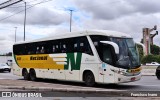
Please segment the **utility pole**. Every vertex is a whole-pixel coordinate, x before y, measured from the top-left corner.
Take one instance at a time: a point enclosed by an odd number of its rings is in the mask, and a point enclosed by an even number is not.
[[[72,11],[74,10],[69,9],[70,13],[70,31],[71,33],[72,21]]]
[[[17,27],[13,27],[15,28],[15,43],[16,41],[16,35]]]
[[[25,30],[26,26],[25,28],[26,24],[26,2],[24,2],[25,6],[25,10],[24,23],[24,42],[25,40]]]

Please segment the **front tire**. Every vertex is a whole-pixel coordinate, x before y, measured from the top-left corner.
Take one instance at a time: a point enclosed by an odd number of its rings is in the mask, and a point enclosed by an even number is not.
[[[95,85],[95,80],[94,76],[92,72],[86,72],[84,77],[85,79],[84,80],[86,85],[90,87]]]
[[[30,72],[29,76],[30,74],[30,80],[32,81],[36,81],[37,80],[36,73],[34,69],[31,69]]]

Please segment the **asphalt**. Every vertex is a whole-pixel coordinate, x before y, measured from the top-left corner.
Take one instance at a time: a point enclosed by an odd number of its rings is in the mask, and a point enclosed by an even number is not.
[[[49,80],[49,82],[39,81],[35,82],[31,81],[27,81],[22,79],[15,80],[9,79],[0,79],[0,89],[15,89],[19,90],[34,91],[49,91],[66,92],[75,92],[92,93],[107,93],[109,92],[113,94],[115,93],[115,94],[119,93],[118,94],[122,92],[123,90],[124,92],[128,90],[124,90],[114,89],[107,88],[109,89],[105,88],[101,88],[97,87],[99,88],[93,87],[87,87],[82,83],[78,83],[74,82],[70,84],[71,83],[67,84],[63,84],[64,81],[60,82],[60,85],[59,82],[57,83],[52,81],[56,81],[58,80]],[[144,74],[147,75],[149,74]],[[74,85],[75,84],[77,85]]]
[[[59,84],[60,83],[45,82],[47,83],[43,82],[35,82],[23,80],[17,80],[5,79],[1,79],[0,82],[0,88],[1,90],[6,89],[12,90],[25,91],[43,92],[50,93],[48,92],[53,92],[55,94],[57,91],[60,95],[61,93],[68,94],[75,94],[79,93],[77,94],[82,94],[82,96],[86,96],[85,95],[88,97],[89,96],[93,97],[94,96],[98,97],[97,96],[109,97],[107,96],[112,97],[120,97],[118,96],[123,97],[121,96],[126,97],[131,96],[131,93],[126,92],[122,92],[122,90],[108,89],[92,87],[87,87],[81,83],[75,83],[76,85],[69,85],[71,84],[67,85],[66,82],[64,85],[63,82]],[[78,85],[76,84],[80,84],[81,85]]]
[[[159,98],[160,96],[160,92],[158,91],[141,91],[141,89],[136,90],[129,90],[130,89],[139,88],[141,87],[134,85],[123,85],[121,86],[113,84],[114,85],[100,85],[93,87],[87,87],[84,83],[74,82],[61,81],[57,80],[53,80],[41,79],[37,81],[36,82],[23,80],[23,78],[20,79],[0,79],[0,90],[2,90],[9,89],[7,90],[28,91],[41,92],[50,93],[50,92],[54,94],[57,92],[60,94],[67,94],[72,93],[70,94],[78,95],[75,93],[81,94],[82,92],[82,96],[87,96],[85,97],[92,96],[90,97],[96,96],[96,97],[100,96],[107,97],[132,97],[131,94],[137,94],[135,93],[146,94],[151,93],[158,94],[158,96]],[[155,80],[153,79],[155,78],[151,77],[152,80]],[[143,81],[145,82],[144,78]],[[156,97],[157,97],[157,96],[153,96]],[[121,89],[122,88],[124,89]]]
[[[27,90],[42,91],[57,91],[61,92],[59,91],[66,92],[95,92],[93,93],[98,92],[114,91],[116,90],[114,89],[107,89],[92,87],[81,86],[73,85],[74,86],[70,85],[63,84],[63,81],[62,84],[58,84],[56,83],[54,84],[51,82],[52,83],[48,82],[39,82],[41,81],[35,82],[23,80],[15,80],[5,79],[1,79],[0,82],[0,88],[3,89],[16,89]],[[79,84],[84,84],[82,83],[81,83]],[[118,89],[117,91],[119,91]]]

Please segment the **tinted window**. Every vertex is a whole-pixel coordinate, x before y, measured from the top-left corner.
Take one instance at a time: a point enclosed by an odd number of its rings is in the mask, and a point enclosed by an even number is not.
[[[92,35],[90,36],[92,41],[93,41],[94,46],[95,46],[98,53],[100,55],[102,51],[101,52],[102,49],[100,45],[100,41],[109,41],[109,38],[106,36],[94,35]]]
[[[14,50],[14,54],[18,55],[22,55],[23,53],[23,55],[36,54],[43,54],[60,53],[68,53],[79,52],[88,54],[93,55],[93,54],[88,41],[87,39],[88,38],[84,36],[82,37],[69,38],[63,39],[53,40],[45,41],[30,43],[16,45],[15,44],[13,48]]]

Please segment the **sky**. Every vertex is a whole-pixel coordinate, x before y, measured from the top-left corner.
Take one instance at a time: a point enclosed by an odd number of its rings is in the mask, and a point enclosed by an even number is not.
[[[72,31],[78,31],[95,29],[102,30],[110,30],[122,32],[126,33],[132,36],[135,41],[139,43],[142,38],[142,28],[153,28],[157,24],[157,30],[160,31],[160,0],[25,0],[27,5],[26,20],[26,41],[35,40],[33,39],[38,39],[50,36],[54,36],[56,34],[61,34],[65,32],[70,32],[70,11],[68,10],[73,10],[72,17]],[[12,47],[15,42],[15,30],[16,32],[16,42],[20,42],[23,41],[24,35],[24,2],[20,2],[11,6],[0,10],[0,54],[10,52],[12,51]],[[160,46],[160,34],[154,37],[154,42],[155,44]],[[9,0],[0,0],[0,4],[4,2]],[[152,34],[156,33],[153,30]]]

